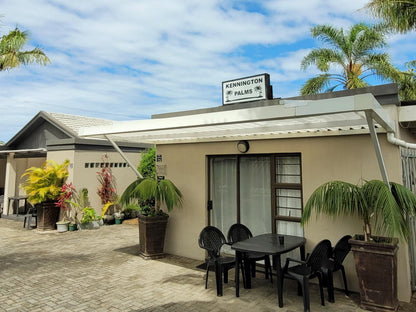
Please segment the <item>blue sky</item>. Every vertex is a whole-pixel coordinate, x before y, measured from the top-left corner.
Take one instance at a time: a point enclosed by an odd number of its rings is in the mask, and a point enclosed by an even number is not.
[[[304,81],[318,72],[313,68],[305,72],[300,70],[300,61],[318,43],[310,37],[310,27],[319,24],[328,24],[346,28],[357,22],[375,22],[362,10],[367,0],[281,0],[241,1],[161,0],[157,1],[129,0],[74,0],[70,1],[38,0],[0,0],[0,35],[6,34],[16,26],[23,30],[30,30],[31,38],[28,49],[38,46],[44,50],[53,63],[45,67],[34,65],[0,73],[0,141],[6,142],[41,110],[117,120],[147,119],[153,114],[217,106],[221,105],[221,81],[269,72],[275,97],[297,96]],[[416,35],[412,33],[404,35],[394,35],[390,37],[388,50],[395,65],[401,66],[407,61],[415,59]],[[375,80],[374,84],[383,83]]]

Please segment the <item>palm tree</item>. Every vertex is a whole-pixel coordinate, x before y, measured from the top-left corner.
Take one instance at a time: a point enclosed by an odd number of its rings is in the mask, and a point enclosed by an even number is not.
[[[399,88],[399,96],[402,101],[407,101],[416,100],[416,60],[414,61],[408,62],[404,65],[407,67],[407,71],[397,73],[392,75],[392,79],[398,84]]]
[[[331,47],[314,49],[302,59],[301,67],[304,71],[312,65],[316,65],[319,70],[324,73],[313,78],[309,79],[301,89],[301,95],[314,94],[324,91],[331,92],[338,87],[342,86],[345,89],[351,89],[365,87],[369,85],[364,79],[372,75],[377,75],[384,78],[389,78],[385,73],[387,68],[390,71],[394,70],[390,64],[390,59],[389,54],[378,52],[378,50],[386,47],[385,34],[379,27],[374,26],[370,27],[362,23],[353,25],[349,31],[345,33],[343,29],[338,29],[332,26],[326,25],[317,25],[311,29],[312,36]],[[338,74],[329,73],[331,67],[340,67],[342,71]],[[331,82],[335,83],[331,87]]]
[[[410,236],[409,226],[407,220],[408,214],[416,214],[416,195],[402,185],[390,181],[390,187],[382,181],[378,180],[367,181],[361,186],[341,181],[330,181],[320,186],[313,192],[305,206],[301,221],[302,226],[309,221],[313,208],[318,213],[334,216],[351,215],[357,215],[362,219],[364,227],[364,236],[366,241],[370,240],[372,236],[371,226],[373,225],[377,232],[387,234],[390,238],[397,234],[403,239],[408,240]]]
[[[13,68],[18,67],[23,64],[24,65],[35,63],[42,65],[47,65],[50,61],[43,51],[39,47],[29,51],[22,51],[23,47],[27,43],[29,39],[29,35],[27,31],[21,31],[16,27],[14,30],[9,32],[9,34],[2,36],[0,42],[0,71],[8,70]]]
[[[403,33],[414,30],[416,30],[416,0],[372,0],[367,4],[365,8],[371,12],[375,17],[380,18],[384,21],[387,26],[398,32]]]

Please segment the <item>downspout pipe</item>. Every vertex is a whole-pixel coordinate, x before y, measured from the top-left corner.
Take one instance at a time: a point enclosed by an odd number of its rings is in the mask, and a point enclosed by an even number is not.
[[[387,141],[392,144],[406,148],[416,149],[416,143],[410,143],[400,139],[396,138],[393,132],[388,132],[387,135]]]

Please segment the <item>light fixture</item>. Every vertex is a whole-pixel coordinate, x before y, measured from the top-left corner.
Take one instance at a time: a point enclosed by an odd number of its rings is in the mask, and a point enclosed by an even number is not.
[[[242,153],[246,153],[249,149],[249,142],[245,140],[244,140],[237,142],[237,147],[238,151]]]

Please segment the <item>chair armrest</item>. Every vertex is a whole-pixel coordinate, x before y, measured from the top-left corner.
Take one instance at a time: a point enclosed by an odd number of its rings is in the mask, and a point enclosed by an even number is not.
[[[295,262],[302,265],[307,265],[307,263],[305,261],[292,258],[288,257],[287,259],[286,257],[286,262],[284,268],[283,267],[284,272],[289,266],[289,262]]]

